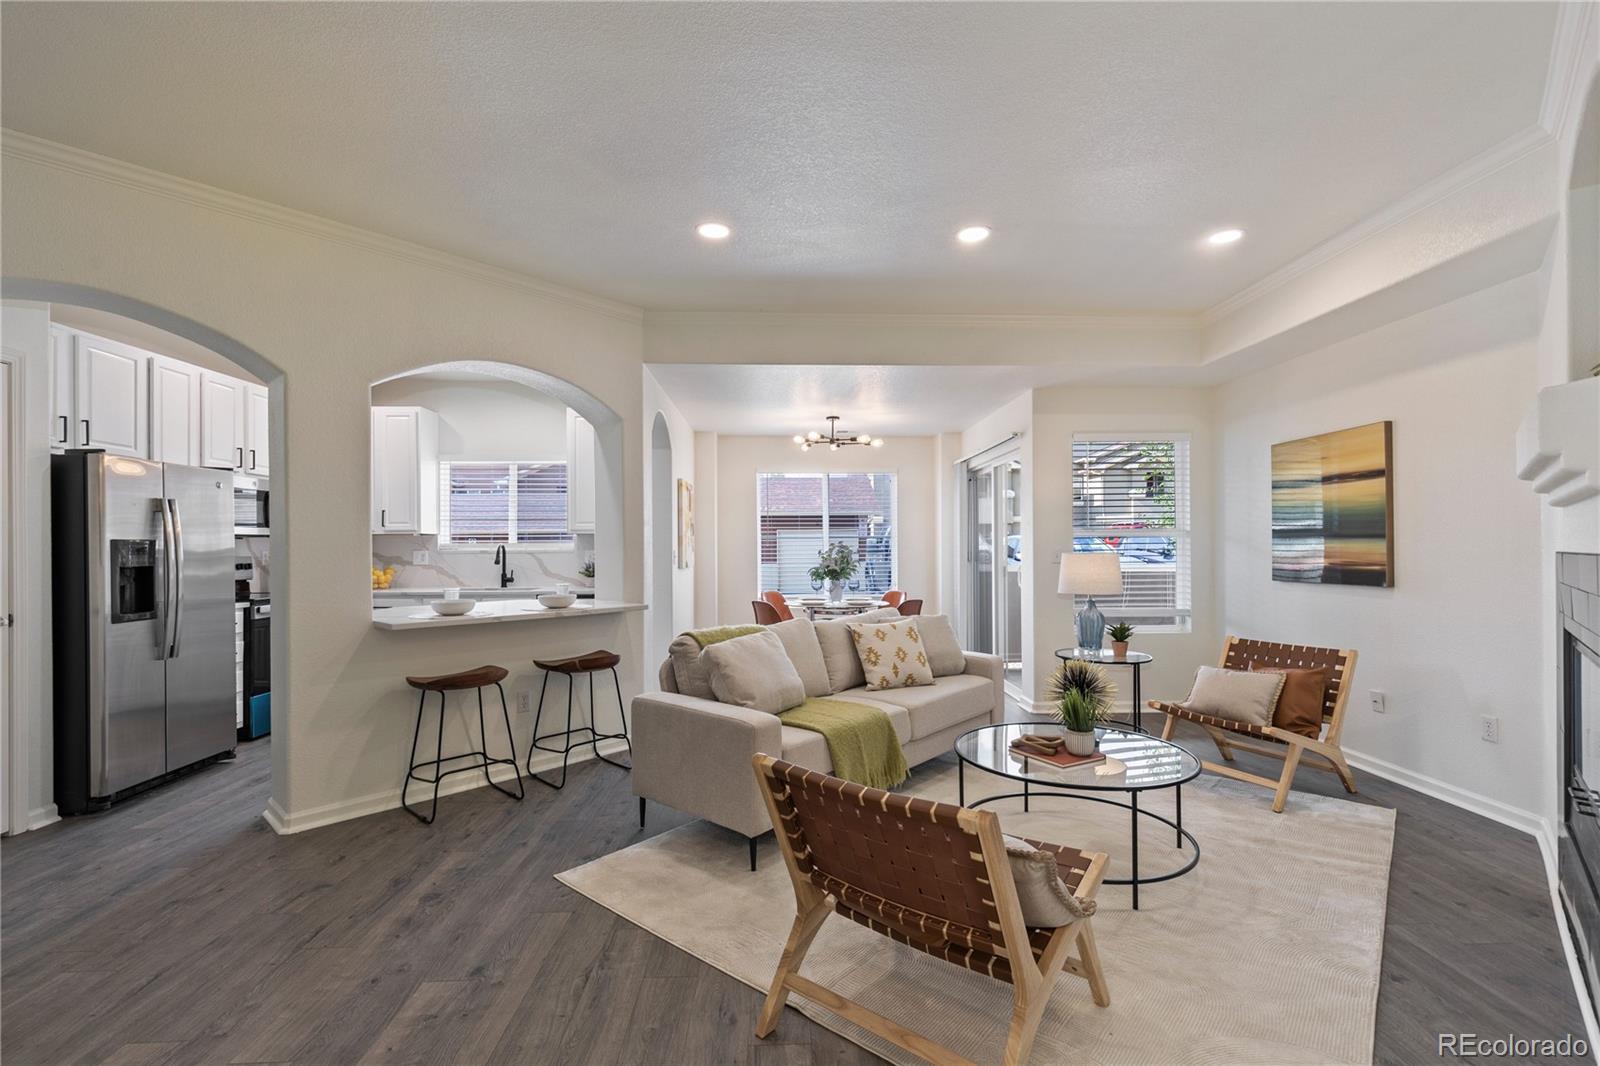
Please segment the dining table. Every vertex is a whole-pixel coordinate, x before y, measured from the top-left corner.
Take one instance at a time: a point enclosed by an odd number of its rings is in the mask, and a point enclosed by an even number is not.
[[[846,600],[830,602],[823,599],[797,598],[788,598],[785,602],[790,611],[798,616],[802,613],[813,622],[822,619],[846,617],[890,606],[886,601],[879,599]]]

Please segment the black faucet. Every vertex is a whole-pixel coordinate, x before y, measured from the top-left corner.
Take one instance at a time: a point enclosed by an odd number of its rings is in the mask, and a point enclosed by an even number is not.
[[[500,588],[507,588],[515,578],[514,571],[506,570],[507,554],[505,545],[501,545],[496,548],[494,560],[500,567]]]

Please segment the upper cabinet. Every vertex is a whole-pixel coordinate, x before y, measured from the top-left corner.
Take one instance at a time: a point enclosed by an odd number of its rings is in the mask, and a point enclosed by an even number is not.
[[[247,382],[208,370],[202,372],[200,387],[200,428],[201,436],[199,465],[222,469],[243,470],[245,463],[245,419]]]
[[[70,425],[73,447],[103,448],[108,453],[143,458],[149,455],[149,353],[130,346],[78,333],[74,338],[74,410]]]
[[[438,534],[439,510],[438,418],[434,411],[414,406],[376,406],[371,409],[371,465],[372,475],[371,530],[375,533]]]
[[[569,408],[567,414],[568,467],[567,472],[568,498],[568,529],[574,533],[595,533],[595,438],[593,426]]]
[[[200,395],[203,372],[199,367],[160,355],[152,355],[150,362],[150,459],[157,462],[168,462],[194,466],[200,465],[201,441]]]
[[[72,434],[75,405],[74,334],[63,328],[52,326],[50,332],[49,386],[51,400],[50,447],[55,450],[62,450],[74,446],[75,440]]]
[[[247,384],[245,390],[244,437],[244,472],[264,477],[269,474],[268,403],[268,389],[263,385]]]

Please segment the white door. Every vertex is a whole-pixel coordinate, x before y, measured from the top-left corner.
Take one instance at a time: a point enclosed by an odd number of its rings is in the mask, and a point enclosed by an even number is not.
[[[74,366],[73,334],[65,329],[52,326],[50,330],[49,383],[51,406],[49,431],[52,450],[63,450],[74,445],[73,430],[74,400]]]
[[[75,337],[75,384],[76,400],[74,445],[102,449],[109,453],[141,458],[148,457],[148,423],[149,405],[148,382],[148,353],[119,343],[80,334]]]
[[[200,424],[201,440],[199,465],[224,469],[242,469],[244,460],[245,381],[203,370],[200,397]]]
[[[245,388],[244,446],[245,452],[245,469],[248,473],[264,476],[269,475],[268,439],[268,391],[266,387],[248,383]]]
[[[412,408],[373,408],[372,418],[374,506],[375,510],[373,529],[379,532],[416,532],[420,523],[419,496],[418,413]]]
[[[200,465],[200,402],[202,369],[158,354],[151,357],[151,434],[150,459],[157,462],[168,462],[186,465]]]

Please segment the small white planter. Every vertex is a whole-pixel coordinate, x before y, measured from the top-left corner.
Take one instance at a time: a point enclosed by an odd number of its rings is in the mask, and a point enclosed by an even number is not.
[[[1095,754],[1097,746],[1097,735],[1093,730],[1082,732],[1068,730],[1064,732],[1065,749],[1073,755],[1084,756]]]

